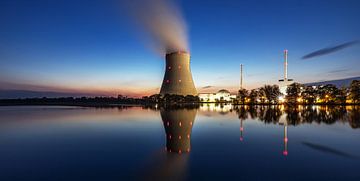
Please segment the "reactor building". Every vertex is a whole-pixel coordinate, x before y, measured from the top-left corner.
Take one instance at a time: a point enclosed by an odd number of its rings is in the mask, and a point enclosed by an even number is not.
[[[197,95],[197,91],[194,84],[190,68],[190,55],[188,52],[180,51],[178,52],[174,52],[166,54],[166,62],[165,73],[163,81],[160,92],[161,95],[170,94],[181,95],[185,96],[187,95],[191,95],[195,96]]]

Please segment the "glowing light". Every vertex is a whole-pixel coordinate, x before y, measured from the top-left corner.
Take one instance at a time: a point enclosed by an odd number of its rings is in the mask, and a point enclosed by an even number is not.
[[[179,136],[179,139],[181,139],[181,136]]]
[[[170,124],[168,120],[167,125],[168,127]]]
[[[284,103],[285,102],[285,98],[283,96],[279,96],[278,99],[280,103]]]
[[[284,150],[286,151],[283,151],[283,155],[286,156],[288,155],[288,151]]]
[[[303,101],[302,97],[299,97],[297,100],[297,102],[302,102]]]
[[[190,135],[188,133],[187,136],[188,140],[190,137]]]
[[[172,137],[170,133],[169,138],[170,140]]]
[[[179,124],[180,128],[182,125],[182,123],[180,121]]]
[[[284,142],[288,142],[288,138],[284,138]]]

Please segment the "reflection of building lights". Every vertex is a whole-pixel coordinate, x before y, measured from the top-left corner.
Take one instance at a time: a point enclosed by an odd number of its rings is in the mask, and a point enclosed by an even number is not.
[[[285,102],[285,98],[283,96],[279,96],[278,99],[280,103],[284,103]]]
[[[298,99],[297,97],[297,102],[302,102],[303,100],[302,96],[301,98],[300,96]]]

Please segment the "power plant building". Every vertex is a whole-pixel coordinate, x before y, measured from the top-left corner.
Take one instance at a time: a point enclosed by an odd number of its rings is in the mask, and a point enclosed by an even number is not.
[[[182,96],[191,95],[195,96],[197,95],[197,91],[194,84],[190,68],[190,54],[186,52],[180,51],[179,52],[175,52],[166,54],[166,63],[164,79],[161,87],[160,94],[163,95],[167,94],[184,95]]]
[[[231,93],[227,90],[224,89],[220,90],[216,93],[199,93],[199,95],[198,95],[201,102],[218,102],[220,101],[225,102],[229,102],[233,100],[234,99],[236,99],[236,95],[231,95]]]

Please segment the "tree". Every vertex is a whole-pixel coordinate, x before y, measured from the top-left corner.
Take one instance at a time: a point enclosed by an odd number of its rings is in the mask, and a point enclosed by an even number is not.
[[[261,87],[258,92],[260,101],[262,104],[266,102],[266,97],[265,88],[263,87]]]
[[[238,98],[241,104],[244,104],[245,102],[246,97],[249,95],[248,90],[244,89],[240,89],[238,92]]]
[[[313,104],[315,102],[316,98],[316,90],[311,86],[307,86],[303,92],[301,92],[301,96],[305,102],[305,103],[309,104]]]
[[[360,103],[360,80],[353,80],[350,86],[350,97],[353,103]]]
[[[268,101],[268,102],[273,104],[278,102],[278,98],[281,94],[279,87],[276,85],[265,85],[264,87],[260,88],[260,89],[262,93]]]
[[[343,87],[339,89],[338,88],[335,96],[335,102],[339,104],[346,104],[347,93],[348,91],[346,87]]]
[[[253,88],[250,92],[249,96],[250,100],[250,103],[253,104],[257,103],[258,97],[259,99],[259,94],[258,90],[254,89]]]
[[[297,101],[301,93],[301,90],[303,86],[301,84],[297,83],[293,83],[288,86],[286,91],[287,93],[286,97],[287,103],[292,104],[296,104]]]
[[[318,93],[319,97],[322,101],[324,103],[333,103],[335,102],[336,94],[338,93],[338,89],[335,85],[329,84],[328,84],[324,86],[320,86],[318,89]]]

